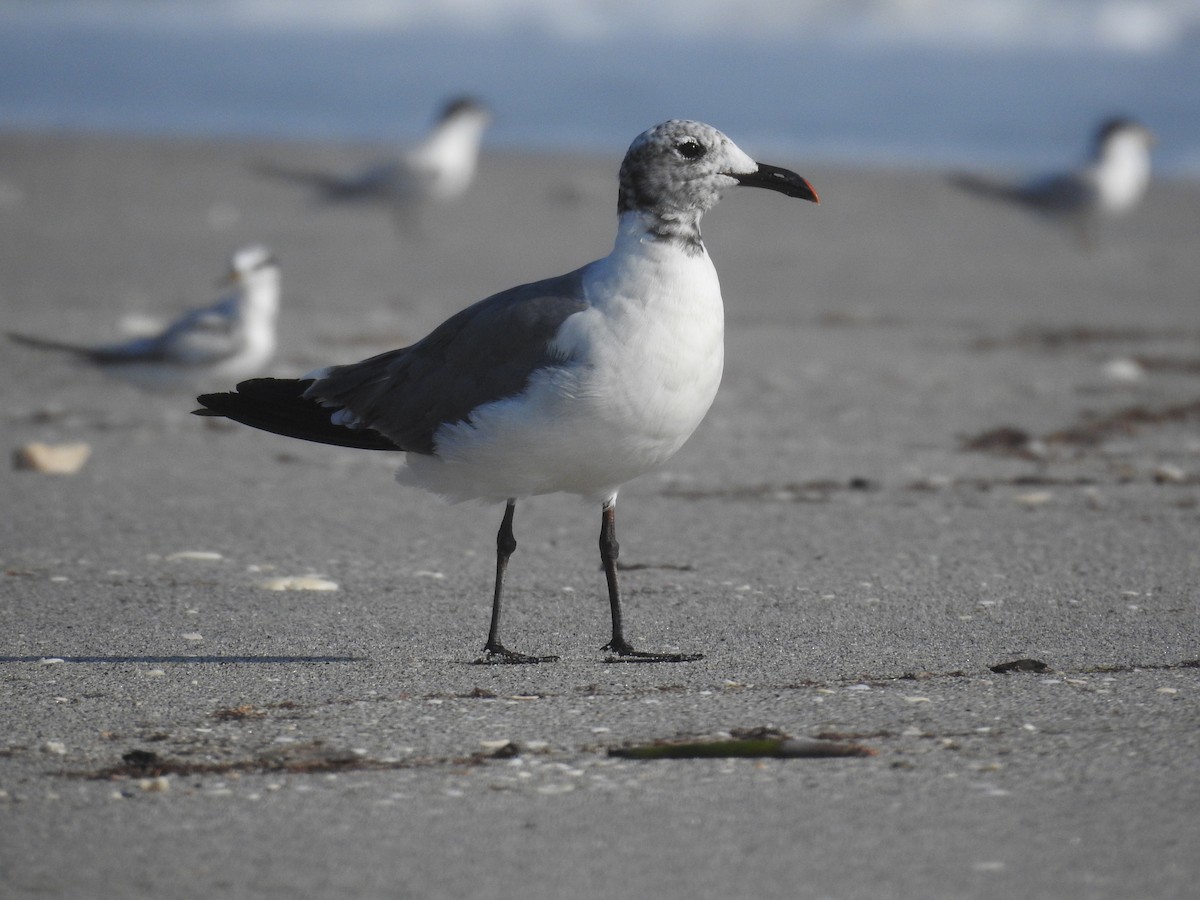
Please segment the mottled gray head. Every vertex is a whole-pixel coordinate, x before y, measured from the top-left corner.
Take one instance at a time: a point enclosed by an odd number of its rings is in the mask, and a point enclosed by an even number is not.
[[[618,212],[641,211],[661,224],[652,230],[661,236],[698,240],[699,218],[717,203],[724,190],[739,184],[766,188],[816,202],[818,197],[806,180],[793,172],[755,162],[720,131],[704,123],[686,120],[670,120],[645,131],[634,140],[628,150],[620,170]]]

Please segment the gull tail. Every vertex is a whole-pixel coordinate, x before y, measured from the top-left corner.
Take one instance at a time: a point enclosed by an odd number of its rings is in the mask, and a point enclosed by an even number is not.
[[[158,337],[137,338],[124,343],[91,347],[17,333],[10,332],[6,334],[13,342],[34,348],[69,353],[98,365],[112,365],[161,362],[165,359],[163,349]]]
[[[197,399],[203,408],[192,411],[195,415],[227,418],[260,430],[313,442],[352,448],[395,451],[401,449],[396,443],[374,430],[335,424],[332,420],[335,410],[303,395],[312,383],[312,379],[285,379],[259,378],[241,382],[235,391],[201,395]]]
[[[306,186],[328,195],[337,195],[348,192],[343,179],[337,175],[317,170],[296,168],[261,160],[251,166],[252,170],[259,175],[281,181]]]
[[[34,348],[70,353],[83,358],[95,361],[104,361],[105,357],[94,348],[33,336],[8,331],[7,336],[13,342]]]
[[[967,192],[981,196],[1013,202],[1017,202],[1021,200],[1020,192],[1011,186],[967,173],[956,173],[949,176],[949,180],[952,185]]]

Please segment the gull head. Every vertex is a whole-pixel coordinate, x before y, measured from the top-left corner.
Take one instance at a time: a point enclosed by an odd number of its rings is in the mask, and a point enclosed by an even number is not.
[[[1094,147],[1094,158],[1101,161],[1109,158],[1146,157],[1155,143],[1155,138],[1152,132],[1142,124],[1132,119],[1121,117],[1115,117],[1107,120],[1100,125],[1096,133]]]
[[[473,97],[464,95],[450,99],[444,104],[437,120],[440,125],[455,120],[471,121],[478,123],[481,129],[491,121],[492,117],[491,111],[485,104]]]
[[[738,185],[761,187],[817,203],[817,195],[805,179],[785,169],[757,163],[720,131],[704,123],[686,120],[670,120],[643,132],[630,145],[620,169],[618,213],[642,212],[665,222],[698,224],[700,216],[716,204],[725,190]]]
[[[277,260],[269,249],[260,245],[250,245],[237,251],[231,256],[229,272],[224,280],[226,284],[235,285],[240,288],[250,306],[260,309],[264,315],[274,316],[278,308],[280,287],[280,270]]]

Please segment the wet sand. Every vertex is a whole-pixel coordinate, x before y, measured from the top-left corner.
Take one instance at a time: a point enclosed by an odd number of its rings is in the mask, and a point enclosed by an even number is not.
[[[561,663],[532,667],[472,667],[486,633],[498,508],[450,505],[394,485],[388,456],[309,445],[190,417],[191,396],[146,394],[55,357],[9,344],[0,355],[5,454],[29,442],[87,442],[92,457],[73,477],[0,470],[0,670],[6,725],[0,743],[0,865],[7,897],[159,896],[564,897],[634,889],[649,896],[954,897],[1185,897],[1198,877],[1195,766],[1200,749],[1200,410],[1200,186],[1156,183],[1142,209],[1106,228],[1095,252],[1081,253],[1069,234],[954,191],[939,173],[855,170],[770,158],[809,177],[823,198],[818,208],[764,192],[733,192],[705,221],[705,239],[723,280],[728,325],[725,384],[706,422],[674,461],[623,490],[619,523],[630,638],[642,646],[707,653],[689,665],[606,665],[607,610],[595,547],[599,512],[569,497],[536,498],[518,509],[505,641],[519,651],[561,654]],[[228,252],[251,241],[273,246],[284,269],[281,375],[358,358],[415,340],[460,306],[507,286],[568,270],[610,249],[619,159],[488,154],[472,192],[426,221],[424,239],[399,238],[382,211],[322,206],[250,172],[260,158],[339,168],[371,157],[379,148],[0,134],[0,299],[5,329],[89,342],[113,338],[126,317],[165,317],[208,299]],[[607,756],[611,747],[764,729],[857,742],[876,752],[867,758],[631,760]],[[338,585],[334,591],[266,591],[263,581],[314,574]],[[995,674],[990,667],[1026,657],[1047,664],[1045,673]]]

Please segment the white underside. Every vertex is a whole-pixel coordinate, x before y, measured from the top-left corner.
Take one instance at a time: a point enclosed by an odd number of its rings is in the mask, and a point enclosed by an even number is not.
[[[147,343],[145,358],[132,357],[127,361],[105,363],[104,372],[145,388],[165,389],[234,383],[261,373],[273,356],[276,348],[276,322],[280,292],[277,271],[254,273],[235,304],[220,304],[200,316],[193,313],[187,327],[170,329]]]
[[[689,255],[671,243],[644,241],[629,228],[622,228],[614,254],[587,267],[584,283],[590,307],[570,317],[560,330],[555,346],[571,360],[566,366],[538,371],[523,394],[475,409],[470,422],[445,425],[435,435],[435,456],[411,454],[397,476],[401,483],[430,490],[455,501],[471,499],[497,500],[557,492],[574,493],[597,501],[614,497],[620,485],[670,458],[697,428],[715,397],[723,367],[723,311],[717,275],[707,254]]]
[[[218,363],[189,364],[177,361],[139,361],[106,364],[103,371],[144,388],[166,390],[210,384],[232,384],[261,373],[273,355],[274,343],[273,338],[269,342],[256,340],[243,351]]]

